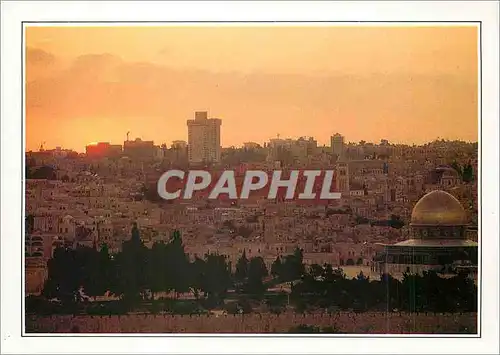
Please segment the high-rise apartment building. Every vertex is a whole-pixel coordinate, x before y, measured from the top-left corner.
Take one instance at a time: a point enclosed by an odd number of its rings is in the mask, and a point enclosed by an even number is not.
[[[337,157],[342,158],[344,157],[345,149],[344,137],[337,133],[335,135],[331,136],[331,145],[333,154],[337,155]]]
[[[190,163],[219,162],[221,158],[220,128],[222,122],[220,119],[212,118],[208,119],[208,112],[195,112],[195,118],[193,119],[187,120],[188,132],[188,158]]]

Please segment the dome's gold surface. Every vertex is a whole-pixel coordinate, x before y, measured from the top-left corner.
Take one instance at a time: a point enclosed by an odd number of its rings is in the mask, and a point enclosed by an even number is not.
[[[467,224],[467,217],[464,208],[456,198],[450,194],[444,191],[437,190],[429,193],[422,197],[417,203],[412,211],[411,222],[411,226],[461,226]]]

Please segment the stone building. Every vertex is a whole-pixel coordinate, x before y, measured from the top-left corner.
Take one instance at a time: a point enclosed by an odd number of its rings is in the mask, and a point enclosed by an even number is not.
[[[396,278],[406,272],[417,273],[428,270],[434,270],[446,274],[453,273],[461,269],[466,269],[473,274],[477,273],[478,253],[478,243],[467,239],[467,216],[464,209],[458,200],[446,191],[434,190],[423,197],[419,200],[412,211],[410,239],[395,244],[383,245],[383,250],[374,257],[373,267],[375,272],[392,274]]]

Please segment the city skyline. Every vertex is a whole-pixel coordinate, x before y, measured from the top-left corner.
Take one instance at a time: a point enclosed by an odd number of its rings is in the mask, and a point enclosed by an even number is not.
[[[43,150],[48,151],[58,149],[73,151],[79,153],[85,153],[85,149],[90,146],[96,146],[104,143],[112,146],[119,145],[123,148],[123,144],[128,140],[122,141],[100,141],[90,142],[85,146],[75,150],[73,147],[67,147],[59,145],[50,146],[44,145]],[[221,145],[221,149],[228,149],[232,148],[241,149],[245,148],[245,144],[254,143],[259,144],[261,148],[265,148],[264,143],[268,144],[272,140],[278,137],[270,138],[262,142],[257,142],[250,140],[243,141],[241,144],[228,146]],[[445,138],[439,137],[435,137],[437,138],[417,144],[411,142],[401,143],[388,141],[388,145],[417,146],[423,146]],[[186,149],[187,147],[187,139],[175,139],[169,142],[153,142],[156,147],[160,147],[161,145],[166,144],[167,148],[172,148],[172,146],[182,142],[186,143]],[[315,137],[304,136],[286,137],[281,137],[280,135],[279,139],[296,141],[302,138],[311,138],[315,139]],[[446,142],[459,141],[473,144],[478,142],[477,140],[473,141],[470,141],[458,139],[445,139]],[[138,139],[144,142],[148,141],[148,139],[143,137],[135,137],[129,139],[129,143]],[[359,145],[361,142],[354,142],[348,140],[344,141],[346,146],[353,145]],[[318,143],[318,147],[327,147],[332,148],[332,144],[327,142],[323,144]],[[365,144],[370,145],[380,145],[382,142],[375,142],[365,141]],[[31,150],[27,148],[26,152],[35,152],[40,151],[40,146]]]
[[[477,97],[477,28],[472,27],[210,27],[27,27],[26,35],[26,150],[37,150],[43,141],[47,147],[63,146],[82,152],[90,142],[106,141],[123,143],[129,130],[132,137],[142,137],[161,143],[187,139],[186,121],[194,111],[207,111],[224,121],[221,136],[221,146],[241,146],[245,141],[263,142],[279,134],[283,137],[314,136],[320,145],[328,145],[331,135],[339,131],[350,141],[378,141],[385,139],[395,143],[421,144],[438,138],[477,141],[478,128]]]

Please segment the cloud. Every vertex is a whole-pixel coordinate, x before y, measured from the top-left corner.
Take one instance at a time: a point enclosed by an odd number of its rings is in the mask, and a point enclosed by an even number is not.
[[[26,81],[29,82],[40,78],[47,77],[53,75],[55,70],[57,70],[58,62],[56,58],[53,54],[38,48],[27,47],[25,55],[26,57]]]
[[[282,136],[314,135],[323,140],[333,131],[340,131],[353,140],[370,139],[368,135],[405,140],[420,140],[435,131],[441,136],[460,136],[463,126],[476,131],[477,94],[475,82],[466,82],[452,75],[416,75],[392,74],[311,76],[261,73],[215,73],[207,71],[174,69],[161,65],[145,62],[128,62],[113,54],[92,54],[79,56],[66,68],[56,66],[58,59],[49,53],[34,49],[27,52],[27,62],[38,68],[50,68],[27,82],[26,105],[28,133],[34,134],[40,123],[59,125],[63,123],[69,128],[72,121],[85,119],[88,125],[97,129],[105,117],[113,122],[110,126],[123,131],[122,125],[148,135],[144,137],[163,142],[169,139],[185,139],[186,121],[197,110],[207,110],[223,119],[223,143],[232,144],[247,140],[261,141],[280,132]],[[460,125],[450,124],[456,120],[465,122]]]
[[[54,55],[41,49],[37,48],[28,47],[26,51],[26,54],[27,64],[34,65],[43,65],[41,66],[53,64],[55,62],[55,58]]]

